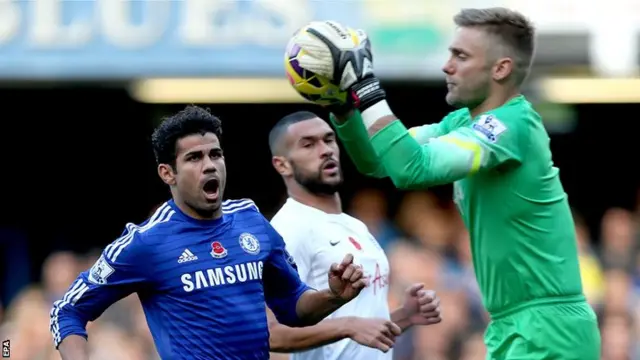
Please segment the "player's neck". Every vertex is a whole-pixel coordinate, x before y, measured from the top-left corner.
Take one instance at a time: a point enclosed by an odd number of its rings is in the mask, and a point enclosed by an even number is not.
[[[474,118],[479,115],[486,112],[500,107],[515,97],[520,95],[520,90],[516,88],[510,89],[500,89],[500,91],[493,91],[486,100],[477,106],[471,109],[469,109],[471,114],[472,118]]]
[[[288,195],[295,200],[303,204],[317,209],[329,214],[342,214],[341,198],[337,192],[331,195],[325,195],[313,194],[302,189],[297,189],[289,188]]]
[[[174,197],[174,202],[183,214],[191,218],[198,220],[214,220],[219,219],[222,215],[222,207],[220,207],[214,211],[210,214],[204,214],[200,213],[182,201]]]

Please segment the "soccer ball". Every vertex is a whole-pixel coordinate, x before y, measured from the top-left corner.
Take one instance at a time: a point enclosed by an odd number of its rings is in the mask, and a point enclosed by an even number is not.
[[[296,39],[300,32],[306,32],[309,27],[314,26],[313,22],[297,31],[292,37],[287,46],[284,57],[284,62],[285,72],[289,82],[292,86],[303,98],[320,105],[330,105],[343,103],[346,101],[348,93],[340,89],[338,85],[333,84],[330,79],[307,70],[300,67],[298,60],[299,57],[305,54],[305,51],[296,43]],[[358,36],[351,36],[352,41],[354,42],[353,47],[357,46]],[[307,32],[308,36],[314,37],[315,36]]]

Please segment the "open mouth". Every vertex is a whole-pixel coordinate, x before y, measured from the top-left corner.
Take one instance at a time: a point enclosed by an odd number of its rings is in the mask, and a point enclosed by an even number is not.
[[[334,172],[338,170],[338,164],[337,162],[332,160],[327,162],[322,166],[322,170],[328,172]]]
[[[219,180],[215,179],[211,179],[206,182],[203,187],[203,190],[207,199],[214,200],[218,199],[219,193]]]

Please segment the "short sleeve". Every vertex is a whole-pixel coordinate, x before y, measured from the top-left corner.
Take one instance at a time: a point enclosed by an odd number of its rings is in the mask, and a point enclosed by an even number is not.
[[[265,265],[263,272],[265,299],[268,306],[273,312],[280,323],[290,326],[294,326],[299,323],[299,319],[297,315],[296,308],[298,300],[304,292],[311,289],[300,279],[294,258],[286,249],[284,241],[278,232],[265,220],[272,246],[272,250],[267,263]]]

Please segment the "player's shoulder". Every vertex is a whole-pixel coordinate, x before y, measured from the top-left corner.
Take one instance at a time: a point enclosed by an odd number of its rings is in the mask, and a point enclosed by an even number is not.
[[[500,107],[488,111],[480,115],[473,120],[472,128],[478,133],[488,138],[491,142],[495,142],[498,137],[507,132],[514,138],[519,138],[528,132],[527,130],[541,121],[530,102],[523,96],[521,95],[512,99]]]
[[[176,210],[171,206],[170,202],[167,201],[157,207],[145,221],[139,224],[127,224],[127,230],[136,233],[139,238],[143,239],[159,234],[164,234],[171,231],[171,229],[176,221]]]
[[[283,238],[288,245],[299,242],[309,242],[318,232],[313,230],[319,227],[322,228],[323,224],[323,217],[313,217],[314,213],[310,211],[306,211],[291,200],[287,200],[271,219],[270,224]]]
[[[234,223],[240,222],[246,225],[259,225],[268,224],[268,222],[262,214],[253,200],[246,198],[241,199],[233,199],[225,200],[222,204],[222,210],[224,215]]]
[[[160,234],[164,234],[171,231],[168,225],[175,214],[175,210],[170,206],[167,201],[156,208],[151,215],[144,222],[137,224],[131,222],[126,224],[123,232],[118,238],[105,247],[103,254],[112,261],[115,261],[120,254],[138,254],[149,248],[150,239],[154,239],[154,235]]]
[[[132,233],[143,242],[147,241],[158,236],[162,236],[171,234],[175,232],[175,227],[177,223],[176,210],[171,206],[170,202],[167,201],[156,208],[151,215],[143,222],[139,224],[134,224],[130,223],[126,225],[125,231]]]
[[[466,108],[461,108],[456,110],[455,110],[448,113],[442,120],[442,121],[446,121],[454,119],[465,118],[471,117],[468,109]]]
[[[368,229],[367,225],[364,222],[357,218],[353,216],[343,212],[342,217],[346,224],[357,227]]]
[[[314,226],[322,226],[323,223],[326,222],[326,218],[322,212],[316,209],[300,203],[292,199],[288,199],[272,218],[271,223],[279,232],[283,231],[296,232],[302,229],[308,229]]]
[[[465,122],[472,117],[471,116],[471,115],[468,109],[469,108],[461,108],[448,113],[441,121],[441,123],[451,124],[452,125]]]
[[[454,130],[467,124],[470,119],[471,119],[471,115],[468,108],[462,108],[453,111],[447,114],[439,123],[444,133]]]
[[[520,127],[527,126],[528,120],[534,120],[539,119],[539,115],[535,110],[530,102],[522,95],[513,98],[502,106],[491,110],[480,116],[478,119],[484,121],[493,120],[501,124],[510,126],[511,127]]]
[[[304,221],[297,217],[286,216],[281,213],[279,213],[271,219],[270,224],[285,240],[286,242],[293,241],[304,238],[308,240],[309,238],[309,234],[313,233],[314,222]]]
[[[288,199],[278,210],[272,218],[270,223],[281,225],[288,224],[296,221],[302,216],[302,212]]]
[[[260,210],[252,199],[246,198],[240,199],[228,199],[222,202],[222,210],[224,214],[242,214],[247,213],[260,214]]]

